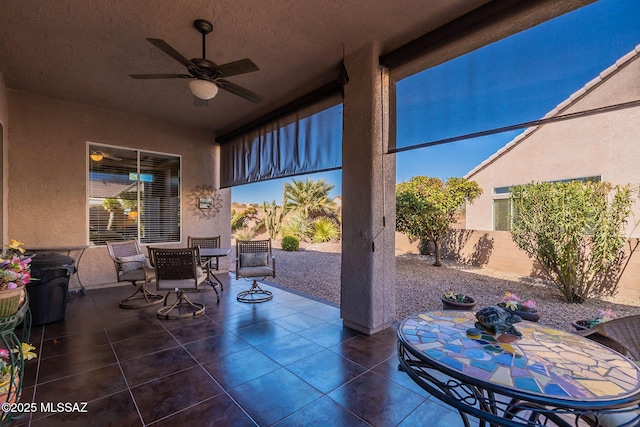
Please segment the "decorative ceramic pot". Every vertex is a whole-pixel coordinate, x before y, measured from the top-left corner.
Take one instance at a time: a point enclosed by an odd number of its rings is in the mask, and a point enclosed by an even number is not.
[[[572,321],[571,324],[577,331],[589,329],[589,326],[588,326],[590,322],[587,320],[574,320],[576,321]]]
[[[539,311],[530,311],[512,310],[508,308],[504,307],[501,308],[503,308],[510,313],[519,316],[524,320],[535,322],[538,322],[540,318],[540,314]]]
[[[468,296],[466,296],[465,302],[459,302],[444,298],[445,297],[441,296],[442,305],[444,310],[456,310],[469,311],[473,310],[476,304],[477,303],[475,299]]]

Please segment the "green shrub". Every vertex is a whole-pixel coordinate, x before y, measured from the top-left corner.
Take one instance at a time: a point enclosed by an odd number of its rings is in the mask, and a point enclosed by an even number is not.
[[[340,236],[340,231],[339,227],[332,219],[325,217],[319,217],[313,222],[312,229],[312,233],[311,238],[313,243],[320,243],[339,240]]]
[[[300,214],[296,214],[291,217],[287,223],[282,226],[281,231],[282,236],[295,236],[298,240],[305,241],[309,235],[310,231],[310,221]]]
[[[254,230],[248,227],[242,227],[237,230],[233,233],[233,237],[237,240],[250,240],[254,238],[255,234]]]
[[[298,251],[299,249],[299,241],[296,237],[292,236],[284,236],[281,242],[281,246],[282,250],[287,251]]]
[[[568,182],[549,182],[520,185],[511,188],[513,211],[511,233],[513,241],[531,258],[536,260],[543,270],[552,280],[566,302],[581,303],[592,297],[598,298],[615,294],[621,272],[625,266],[625,244],[627,240],[625,234],[632,204],[636,201],[629,186],[614,185],[607,182],[582,182],[577,180]]]
[[[231,226],[232,232],[234,232],[249,225],[249,221],[257,219],[256,218],[257,209],[253,207],[249,207],[240,212],[237,212],[234,210],[231,211]]]
[[[103,200],[102,204],[105,210],[112,210],[120,208],[122,206],[119,200],[115,198],[107,198]]]
[[[246,217],[241,213],[232,212],[231,223],[231,228],[233,232],[234,232],[246,226]]]

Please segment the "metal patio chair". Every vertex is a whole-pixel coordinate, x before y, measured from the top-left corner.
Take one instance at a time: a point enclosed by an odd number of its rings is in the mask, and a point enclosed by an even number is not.
[[[272,254],[271,240],[236,240],[236,279],[240,278],[253,279],[252,287],[248,290],[240,292],[237,296],[238,301],[250,303],[256,303],[270,300],[273,296],[271,292],[260,288],[257,282],[257,278],[275,277],[276,273],[276,267],[275,258]]]
[[[207,248],[220,248],[221,236],[207,237],[200,237],[188,236],[188,247],[199,247],[200,249]],[[220,286],[221,291],[225,291],[222,283],[215,275],[212,271],[220,272],[219,257],[208,257],[201,254],[201,258],[207,262],[208,271]],[[211,284],[217,292],[213,283]]]
[[[147,258],[142,252],[137,240],[129,240],[127,241],[107,241],[106,243],[109,255],[113,261],[116,270],[118,282],[127,281],[138,288],[136,292],[127,298],[120,301],[119,306],[122,308],[138,308],[145,307],[161,303],[164,299],[164,297],[149,291],[146,285],[154,279],[155,274]]]
[[[157,311],[157,317],[163,319],[174,319],[186,317],[195,317],[205,312],[204,304],[192,302],[185,294],[186,290],[199,290],[200,286],[208,282],[208,275],[200,263],[199,248],[192,248],[169,249],[161,248],[149,248],[150,259],[155,269],[157,290],[167,290],[164,307]],[[176,302],[167,307],[167,300],[173,291],[177,296]]]

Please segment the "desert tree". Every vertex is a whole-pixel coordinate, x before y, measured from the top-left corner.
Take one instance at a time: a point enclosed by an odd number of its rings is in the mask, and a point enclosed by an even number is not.
[[[329,193],[335,186],[327,182],[323,179],[316,181],[311,178],[304,180],[299,180],[293,179],[291,183],[285,183],[284,188],[284,207],[287,212],[292,212],[299,213],[306,218],[310,219],[316,216],[332,216],[335,206],[334,201],[329,197]]]
[[[411,240],[419,240],[423,243],[430,239],[434,244],[435,259],[434,266],[441,266],[440,244],[443,237],[449,232],[452,224],[456,222],[459,209],[467,202],[471,202],[483,192],[476,182],[462,178],[450,178],[445,182],[437,178],[422,176],[417,176],[396,185],[396,227],[397,231],[407,234]],[[421,243],[421,247],[428,246]]]

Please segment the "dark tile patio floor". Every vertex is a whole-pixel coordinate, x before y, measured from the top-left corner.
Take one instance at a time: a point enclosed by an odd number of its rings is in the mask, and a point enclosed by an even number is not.
[[[158,306],[134,310],[120,309],[117,302],[133,292],[130,286],[88,291],[86,295],[70,296],[64,321],[33,327],[30,340],[37,348],[40,357],[26,363],[22,402],[36,402],[39,410],[41,402],[88,402],[85,413],[46,413],[39,411],[15,418],[9,425],[56,426],[256,426],[413,426],[448,427],[462,425],[458,415],[434,400],[397,368],[396,331],[393,327],[370,337],[342,327],[338,307],[275,287],[264,285],[275,294],[272,301],[258,304],[236,302],[236,293],[249,287],[247,282],[222,275],[225,289],[218,305],[212,290],[189,294],[190,299],[206,303],[206,313],[196,318],[160,321],[155,314]]]

